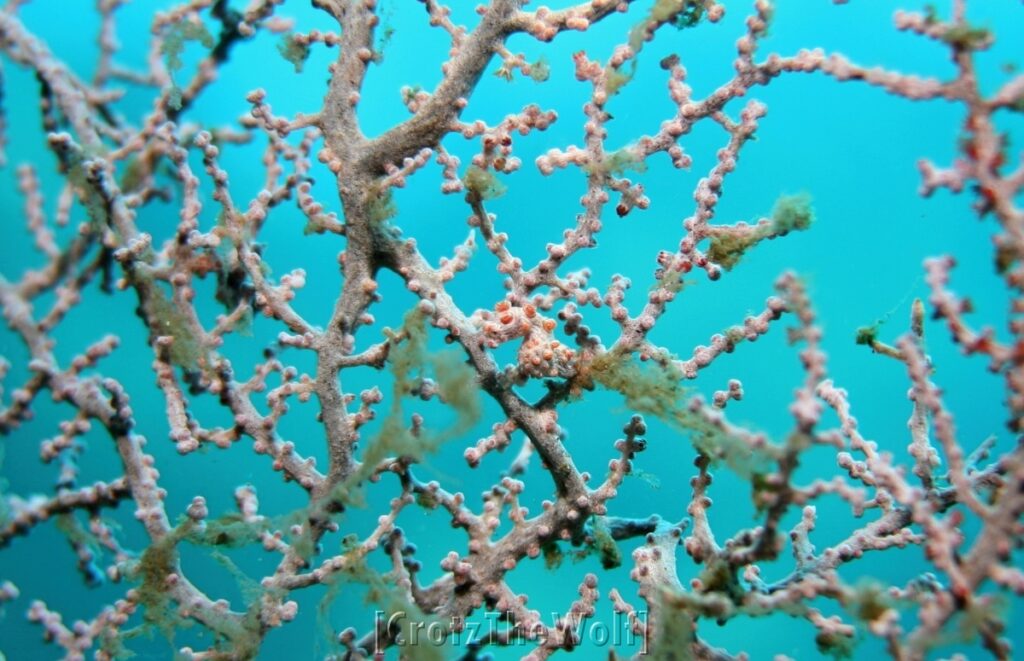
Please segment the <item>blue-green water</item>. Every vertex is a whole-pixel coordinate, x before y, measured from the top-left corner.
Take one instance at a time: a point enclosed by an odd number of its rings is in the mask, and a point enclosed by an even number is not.
[[[788,74],[750,93],[770,108],[727,183],[714,220],[725,224],[767,215],[779,195],[807,192],[818,217],[812,229],[759,245],[717,283],[697,273],[651,334],[651,339],[684,357],[713,334],[761,309],[778,274],[789,268],[804,277],[824,331],[829,375],[848,392],[863,434],[906,465],[910,407],[905,367],[853,343],[856,328],[882,320],[881,336],[890,342],[906,330],[912,300],[927,297],[921,264],[926,256],[954,254],[958,261],[953,288],[972,297],[975,325],[1005,329],[1007,292],[992,268],[992,219],[978,221],[968,194],[917,196],[919,157],[945,165],[955,158],[965,110],[943,101],[911,103],[860,83],[839,84],[820,75]],[[509,41],[509,50],[547,59],[552,74],[546,83],[484,75],[462,117],[494,124],[531,102],[560,113],[555,125],[515,141],[524,168],[502,179],[508,191],[489,205],[513,252],[530,265],[574,223],[586,180],[572,167],[542,178],[532,160],[552,147],[580,144],[589,85],[575,81],[571,55],[580,49],[604,61],[638,18],[635,12],[608,19],[584,34],[566,33],[549,46],[519,35]],[[198,493],[205,496],[212,516],[235,511],[233,489],[246,482],[256,486],[264,516],[283,516],[305,504],[305,492],[281,479],[244,439],[230,448],[178,456],[168,434],[143,326],[133,314],[134,295],[105,296],[92,284],[84,301],[55,332],[57,358],[65,363],[107,332],[119,334],[123,346],[99,368],[124,383],[156,464],[172,522]],[[638,310],[653,279],[657,251],[677,249],[683,219],[694,211],[692,191],[728,138],[721,128],[706,121],[680,143],[694,161],[689,171],[676,171],[662,154],[630,177],[644,185],[652,206],[619,220],[610,207],[596,247],[571,259],[567,269],[591,268],[591,284],[603,291],[617,272],[633,278],[626,304]],[[890,15],[901,3],[864,0],[837,7],[820,0],[782,0],[760,52],[789,54],[804,46],[842,52],[856,62],[944,78],[955,73],[945,46],[893,29]],[[10,660],[59,657],[24,614],[32,600],[42,599],[68,623],[93,617],[127,588],[124,584],[84,585],[71,548],[52,522],[0,550],[0,579],[17,583],[22,596],[2,606],[0,649]],[[674,112],[659,59],[678,52],[698,99],[731,77],[736,38],[742,34],[748,2],[729,2],[725,20],[688,30],[665,29],[640,55],[637,76],[610,102],[609,148],[654,132]],[[319,109],[333,52],[315,45],[301,75],[277,52],[278,38],[264,36],[237,46],[214,84],[182,118],[208,127],[231,123],[248,111],[244,94],[261,85],[279,116]],[[23,222],[14,169],[21,161],[36,164],[52,214],[61,184],[40,128],[37,85],[32,75],[4,59],[4,106],[8,116],[8,164],[0,173],[0,207],[3,211],[0,273],[9,280],[42,263]],[[400,86],[436,86],[449,45],[446,33],[429,27],[420,2],[387,0],[379,6],[384,26],[394,31],[380,64],[370,68],[358,110],[363,130],[374,136],[406,117]],[[739,377],[746,396],[728,407],[729,419],[782,440],[794,425],[786,409],[803,378],[796,349],[787,346],[783,320],[762,338],[717,361],[690,385],[707,396]],[[962,357],[941,322],[928,321],[925,338],[962,445],[969,450],[993,433],[1009,448],[1002,380],[988,373],[983,359]],[[293,304],[313,325],[327,322],[341,283],[337,262],[341,238],[303,233],[304,220],[293,204],[275,208],[261,235],[265,259],[277,276],[302,266],[310,282]],[[623,516],[682,518],[689,499],[694,453],[684,434],[649,417],[648,448],[635,463],[644,476],[626,478],[611,513]],[[332,634],[347,626],[368,630],[373,610],[359,585],[344,585],[331,601],[322,587],[296,592],[300,617],[268,635],[260,658],[319,658],[333,652]],[[461,195],[440,195],[441,169],[430,165],[394,194],[398,224],[433,264],[466,238],[469,210]],[[634,541],[623,542],[624,567],[605,572],[593,556],[548,571],[541,560],[521,563],[507,582],[543,614],[566,611],[587,571],[600,575],[597,618],[612,619],[611,586],[640,606],[628,574]],[[80,0],[33,0],[20,10],[21,19],[82,77],[90,76],[97,56],[94,4]],[[618,394],[597,390],[560,410],[576,467],[602,477],[629,412]],[[811,624],[783,615],[700,624],[699,634],[708,642],[761,660],[779,652],[798,659],[819,657]],[[6,494],[52,493],[58,469],[39,462],[39,441],[54,436],[71,409],[39,397],[33,419],[1,440]],[[518,445],[469,471],[462,452],[501,420],[490,402],[476,430],[433,454],[418,474],[466,494],[471,508],[506,467]],[[982,83],[991,92],[1009,77],[1007,64],[1021,64],[1024,14],[1019,1],[983,0],[970,6],[971,21],[995,30],[997,45],[978,56]],[[417,547],[424,583],[442,574],[438,563],[450,550],[465,551],[465,538],[442,512],[409,508],[398,521]],[[242,611],[253,587],[207,550],[185,546],[183,570],[198,587]],[[748,485],[721,467],[711,488],[713,527],[720,540],[757,523]],[[505,294],[492,257],[483,249],[447,289],[463,309],[490,308]],[[920,547],[869,555],[840,571],[849,583],[863,576],[901,586],[928,568]],[[120,63],[143,67],[153,9],[170,3],[136,1],[119,10]],[[262,142],[224,150],[222,161],[239,207],[263,187]],[[295,404],[277,431],[324,467],[327,454],[314,403]],[[339,534],[324,538],[324,552],[336,552],[343,533],[367,534],[398,489],[392,479],[367,489],[368,507],[345,513]],[[144,628],[126,646],[144,658],[169,658],[178,647],[210,645],[210,636],[196,628],[168,633]],[[383,326],[396,327],[415,300],[393,275],[382,275],[376,327],[361,331],[359,344],[380,340]],[[93,429],[80,456],[80,485],[118,476],[120,467],[108,437]],[[283,327],[258,317],[250,336],[230,338],[223,351],[245,375]],[[812,540],[820,550],[840,540],[856,526],[845,503],[824,497]],[[5,404],[27,375],[25,348],[6,329],[0,333],[0,353],[14,366],[3,383]],[[257,548],[222,551],[247,576],[257,580],[272,571],[278,557]],[[165,238],[178,222],[176,205],[156,203],[139,215],[140,229]],[[145,535],[126,503],[108,516],[125,548],[144,549]],[[553,488],[536,457],[525,477],[524,503],[536,513]],[[304,31],[333,27],[326,14],[289,0],[278,10]],[[834,451],[822,448],[806,454],[797,481],[836,474]],[[132,122],[151,107],[151,92],[135,88],[115,107]],[[330,174],[317,164],[314,193],[327,210],[341,212]],[[229,422],[212,397],[197,396],[191,405],[206,428]],[[374,371],[361,369],[343,373],[346,393],[389,382]],[[1005,113],[997,118],[1015,148],[1024,140],[1023,117]],[[588,313],[587,323],[610,342],[617,330],[604,309]],[[467,163],[479,144],[450,135],[443,144]],[[761,569],[765,578],[781,578],[793,567],[788,551]],[[406,403],[439,429],[452,420],[444,410]],[[475,25],[474,3],[457,1],[452,8],[454,22]],[[1021,603],[1011,603],[1008,636],[1021,647]],[[207,320],[217,312],[211,282],[198,286]],[[866,635],[854,656],[882,654],[882,643]],[[685,586],[698,571],[680,549],[679,577]],[[310,356],[288,351],[282,357],[302,371],[312,372]],[[981,654],[975,640],[935,651]],[[591,645],[575,653],[578,658],[604,658],[606,651]],[[186,52],[186,75],[202,50],[193,43]],[[72,227],[58,232],[65,242],[85,211],[75,208]],[[201,219],[205,228],[217,221],[211,205]],[[514,659],[528,648],[513,648],[496,654]],[[734,101],[725,110],[735,118],[742,107]],[[822,602],[826,615],[842,610]],[[387,569],[380,552],[372,562]]]

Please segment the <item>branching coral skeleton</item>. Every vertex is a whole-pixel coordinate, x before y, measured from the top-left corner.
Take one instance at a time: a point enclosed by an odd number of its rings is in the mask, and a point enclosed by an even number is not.
[[[646,44],[675,30],[722,19],[724,7],[714,0],[660,0],[644,9],[627,0],[590,0],[557,11],[504,0],[481,3],[474,26],[458,25],[441,1],[421,0],[430,24],[451,39],[441,81],[433,90],[403,90],[409,117],[374,138],[363,134],[359,115],[363,86],[379,59],[380,9],[374,0],[312,0],[337,28],[305,31],[285,16],[284,0],[253,0],[242,10],[225,0],[191,0],[154,16],[148,61],[138,70],[118,62],[117,21],[123,0],[101,0],[100,60],[91,81],[78,76],[18,17],[25,0],[9,0],[0,11],[0,46],[5,62],[31,71],[40,82],[40,119],[64,182],[55,213],[48,212],[38,163],[14,163],[26,223],[44,263],[39,269],[0,276],[0,303],[7,326],[29,353],[27,366],[0,363],[4,386],[0,430],[9,439],[46,396],[74,411],[40,446],[41,460],[59,467],[53,494],[2,495],[0,548],[52,518],[62,521],[85,582],[114,581],[125,586],[121,599],[70,625],[38,599],[26,611],[67,658],[115,658],[131,645],[124,633],[133,613],[172,625],[192,620],[217,641],[205,649],[180,648],[183,659],[254,658],[269,631],[303,615],[292,593],[352,575],[387,594],[387,609],[412,608],[454,633],[481,608],[503,613],[509,629],[473,642],[473,650],[510,644],[526,631],[530,660],[578,648],[577,625],[607,599],[657,658],[738,658],[701,637],[702,623],[781,612],[811,623],[821,651],[847,650],[861,630],[881,640],[894,659],[924,659],[956,616],[967,613],[984,647],[997,659],[1012,655],[995,597],[1000,589],[1024,595],[1024,574],[1011,557],[1023,540],[1024,449],[965,445],[946,406],[922,339],[925,313],[943,319],[963,352],[982,355],[1004,380],[1009,427],[1018,434],[1024,421],[1024,189],[1024,165],[1012,155],[994,117],[1024,108],[1024,75],[1012,75],[989,96],[980,90],[975,59],[995,38],[968,23],[965,0],[955,0],[951,16],[898,11],[895,27],[945,45],[957,74],[945,81],[859,65],[836,53],[758,54],[774,11],[767,0],[756,0],[736,44],[734,72],[703,98],[695,98],[678,55],[660,62],[673,111],[656,130],[614,150],[608,142],[609,103],[633,77]],[[782,273],[764,307],[693,348],[659,346],[650,336],[690,278],[722,279],[757,243],[808,228],[813,216],[807,199],[782,199],[771,216],[725,226],[713,222],[720,195],[768,109],[751,97],[776,78],[801,73],[875,87],[911,100],[945,99],[966,113],[965,138],[949,168],[921,160],[922,195],[943,189],[971,194],[979,216],[996,221],[995,259],[1008,291],[1009,329],[974,329],[968,302],[950,289],[955,260],[940,256],[926,263],[930,300],[915,303],[908,331],[888,344],[873,331],[862,337],[880,356],[903,363],[910,390],[908,449],[914,464],[903,467],[860,432],[849,394],[829,376],[821,329],[804,285],[795,273]],[[262,514],[254,487],[238,486],[231,529],[198,492],[185,512],[169,511],[159,471],[139,430],[125,385],[102,372],[119,339],[98,337],[69,362],[57,360],[52,333],[84,298],[133,296],[149,338],[153,373],[165,405],[168,434],[180,453],[254,451],[308,496],[308,503],[288,525]],[[715,163],[697,185],[676,246],[652,256],[657,278],[639,307],[626,306],[630,278],[616,274],[602,293],[591,270],[567,271],[567,262],[593,248],[605,217],[643,213],[652,200],[627,174],[661,152],[678,168],[691,167],[685,140],[700,123],[714,123],[726,134]],[[584,32],[620,12],[633,16],[634,27],[604,63],[582,50],[572,58],[576,79],[590,90],[579,144],[550,149],[531,162],[520,151],[521,138],[561,120],[555,111],[528,104],[494,125],[463,115],[484,71],[543,81],[549,64],[512,51],[511,38],[557,41],[568,31]],[[213,85],[230,54],[266,32],[284,36],[283,54],[300,69],[311,48],[336,52],[320,110],[291,118],[274,115],[272,90],[248,94],[249,114],[230,129],[190,124],[189,110]],[[805,374],[790,407],[792,432],[777,442],[728,418],[729,403],[744,398],[742,381],[732,378],[707,401],[683,389],[707,367],[769,332],[787,332]],[[531,166],[544,175],[574,167],[585,175],[580,214],[535,264],[514,254],[491,206],[505,176]],[[692,498],[686,508],[641,520],[616,516],[616,492],[649,442],[643,415],[658,417],[687,434],[693,445]],[[310,232],[345,244],[338,257],[343,282],[325,319],[305,319],[291,304],[308,282],[302,268],[275,276],[258,239],[279,208],[295,201]],[[634,593],[615,588],[602,597],[598,575],[587,574],[560,621],[546,624],[516,590],[515,568],[559,545],[593,549],[608,567],[618,562],[616,542],[632,550]],[[397,227],[391,192],[436,164],[442,172],[441,194],[464,196],[470,235],[436,266]],[[245,612],[195,586],[181,567],[180,544],[215,545],[258,544],[274,563]],[[580,471],[565,444],[559,411],[596,387],[618,391],[631,411],[621,439],[598,439],[615,452],[603,477]],[[418,477],[417,465],[441,442],[463,443],[467,467],[480,470],[484,456],[513,447],[506,470],[476,509],[463,494]],[[921,546],[935,573],[876,592],[843,582],[837,569],[867,554],[910,545]],[[440,579],[422,582],[413,542],[395,521],[414,508],[441,509],[467,541],[443,559]],[[758,525],[723,536],[711,528],[712,466],[723,464],[749,481],[759,516]],[[480,250],[491,253],[506,284],[487,309],[462,309],[447,289]],[[372,531],[348,540],[341,554],[325,552],[319,541],[345,525],[343,512],[375,481],[395,486]],[[249,201],[233,195],[221,150],[264,138],[265,188]],[[279,429],[292,400],[317,402],[327,465],[306,456]],[[124,472],[92,485],[80,484],[76,462],[83,435],[98,428],[107,433]],[[335,632],[342,658],[369,659],[400,643],[402,631],[360,624]],[[816,500],[827,494],[846,500],[860,526],[828,548],[815,547]],[[276,344],[250,372],[222,353],[255,317],[280,329]],[[397,277],[419,302],[381,340],[373,313],[387,283]],[[803,452],[818,446],[833,449],[839,474],[800,485],[794,475]],[[103,512],[130,500],[149,543],[129,550]],[[419,412],[404,420],[402,399],[408,395],[458,412],[449,434],[433,432]],[[177,228],[163,240],[139,229],[139,219],[156,200],[178,205]],[[347,369],[390,370],[394,386],[346,392]],[[154,102],[145,117],[119,115],[120,85],[147,89]],[[224,313],[211,325],[198,314],[199,279],[213,279]],[[206,394],[228,412],[228,425],[202,420],[187,398]],[[478,392],[501,408],[485,438],[464,438],[481,415]],[[14,617],[22,601],[15,576],[0,576],[0,604]],[[789,547],[792,573],[768,583],[759,568]],[[448,135],[480,145],[467,166],[441,143]],[[205,53],[188,78],[178,56],[187,40],[202,44]],[[526,487],[549,494],[541,512],[529,512],[519,500]],[[336,181],[337,201],[314,198],[313,175]],[[518,478],[539,459],[551,483],[526,485]],[[605,314],[619,333],[602,341],[586,323]],[[56,236],[79,206],[88,216],[69,241]],[[357,448],[361,429],[380,415],[383,431]],[[821,600],[842,604],[859,617],[823,614]],[[289,364],[296,351],[313,356],[310,373]],[[676,563],[695,563],[698,576],[684,585]],[[427,351],[431,334],[453,345],[446,354]],[[546,394],[530,402],[522,386],[543,382]],[[392,568],[382,575],[368,563],[382,553]],[[798,525],[786,531],[783,518],[802,511]],[[728,103],[743,98],[738,117],[725,112]],[[825,429],[825,412],[839,420],[839,429]],[[917,615],[908,626],[894,604]],[[500,365],[505,346],[517,362]]]

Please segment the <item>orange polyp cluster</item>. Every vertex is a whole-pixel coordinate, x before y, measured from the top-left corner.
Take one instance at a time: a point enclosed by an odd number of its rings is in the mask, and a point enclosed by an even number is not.
[[[576,353],[548,335],[535,332],[526,337],[519,351],[519,368],[524,375],[538,378],[551,377],[572,377],[575,372]]]
[[[552,337],[557,324],[554,319],[543,317],[533,304],[527,303],[521,306],[513,305],[509,300],[501,300],[494,307],[496,318],[486,314],[482,329],[487,344],[493,348],[515,339],[524,339],[518,353],[520,375],[540,378],[561,376],[565,377],[572,376],[575,370],[576,352]]]

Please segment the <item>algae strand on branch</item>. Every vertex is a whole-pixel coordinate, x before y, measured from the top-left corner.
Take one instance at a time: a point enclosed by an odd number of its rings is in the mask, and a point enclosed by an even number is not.
[[[709,228],[710,236],[710,245],[706,253],[710,260],[728,271],[734,267],[748,250],[764,240],[784,236],[791,232],[808,229],[814,221],[814,212],[810,195],[803,193],[794,195],[782,196],[776,201],[768,222],[752,226],[713,226]]]
[[[691,411],[689,405],[690,391],[682,385],[683,376],[671,357],[663,356],[642,363],[631,354],[613,349],[594,358],[586,367],[587,374],[595,382],[622,395],[628,408],[633,411],[653,415],[676,430],[684,432],[696,449],[717,461],[723,461],[740,476],[747,478],[766,472],[772,460],[769,451],[756,452],[742,439]]]
[[[461,350],[453,349],[431,352],[428,348],[428,334],[425,317],[416,307],[405,315],[401,329],[397,332],[384,329],[393,344],[388,356],[387,363],[394,379],[392,389],[390,406],[378,432],[368,443],[361,459],[362,465],[340,488],[340,495],[347,500],[355,497],[358,503],[358,487],[375,469],[378,463],[391,456],[407,457],[417,462],[446,442],[463,434],[473,427],[481,416],[480,390],[474,370],[467,364]],[[431,379],[442,402],[452,409],[456,418],[440,432],[426,427],[413,428],[406,420],[403,404],[405,398],[423,391],[426,379]]]

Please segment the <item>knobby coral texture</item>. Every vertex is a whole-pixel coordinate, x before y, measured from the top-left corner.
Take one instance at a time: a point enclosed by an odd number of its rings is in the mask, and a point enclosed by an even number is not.
[[[191,0],[184,2],[5,0],[0,16],[5,93],[4,235],[0,525],[0,652],[11,658],[337,658],[634,657],[697,659],[885,655],[904,660],[963,655],[1010,658],[1023,585],[1024,383],[1024,168],[1011,140],[1024,110],[1024,76],[984,58],[1024,13],[1011,1],[999,21],[976,22],[965,0],[898,11],[864,28],[851,24],[858,5],[826,7],[839,29],[923,48],[922,74],[820,48],[768,49],[802,18],[800,3],[698,0],[595,0],[549,8],[518,0],[490,0],[473,8],[431,0]],[[781,106],[856,108],[830,135],[869,125],[847,152],[781,150],[745,190],[741,172],[775,117],[759,99],[797,79],[814,79],[816,93]],[[829,248],[855,285],[837,291],[799,273],[805,237],[853,224],[872,241]],[[821,171],[858,156],[869,176],[892,163],[912,172],[918,191],[878,179],[819,191],[787,179],[805,158]],[[938,151],[907,162],[871,108],[897,102],[905,112],[940,113],[925,129]],[[900,216],[897,200],[920,197],[919,209],[952,210],[963,254],[914,255],[940,222]],[[850,392],[830,366],[831,345],[899,383]],[[886,281],[880,252],[893,246],[921,276],[917,282]],[[829,199],[872,198],[874,217],[836,218]],[[814,303],[874,311],[868,319],[821,322]],[[870,430],[853,416],[888,406],[900,411],[898,424]],[[980,291],[956,293],[957,258],[982,272]],[[954,411],[944,389],[969,378],[976,404]],[[745,407],[760,400],[784,403],[769,421]],[[694,341],[693,329],[726,314],[732,321]],[[320,105],[281,114],[293,95]],[[576,100],[559,108],[525,101],[531,97]],[[436,56],[423,74],[395,68]],[[776,357],[790,366],[765,377],[761,368]],[[262,83],[238,94],[233,83],[248,76]],[[758,198],[726,208],[732,190]],[[650,235],[661,250],[632,250]],[[776,255],[769,279],[759,254]]]

